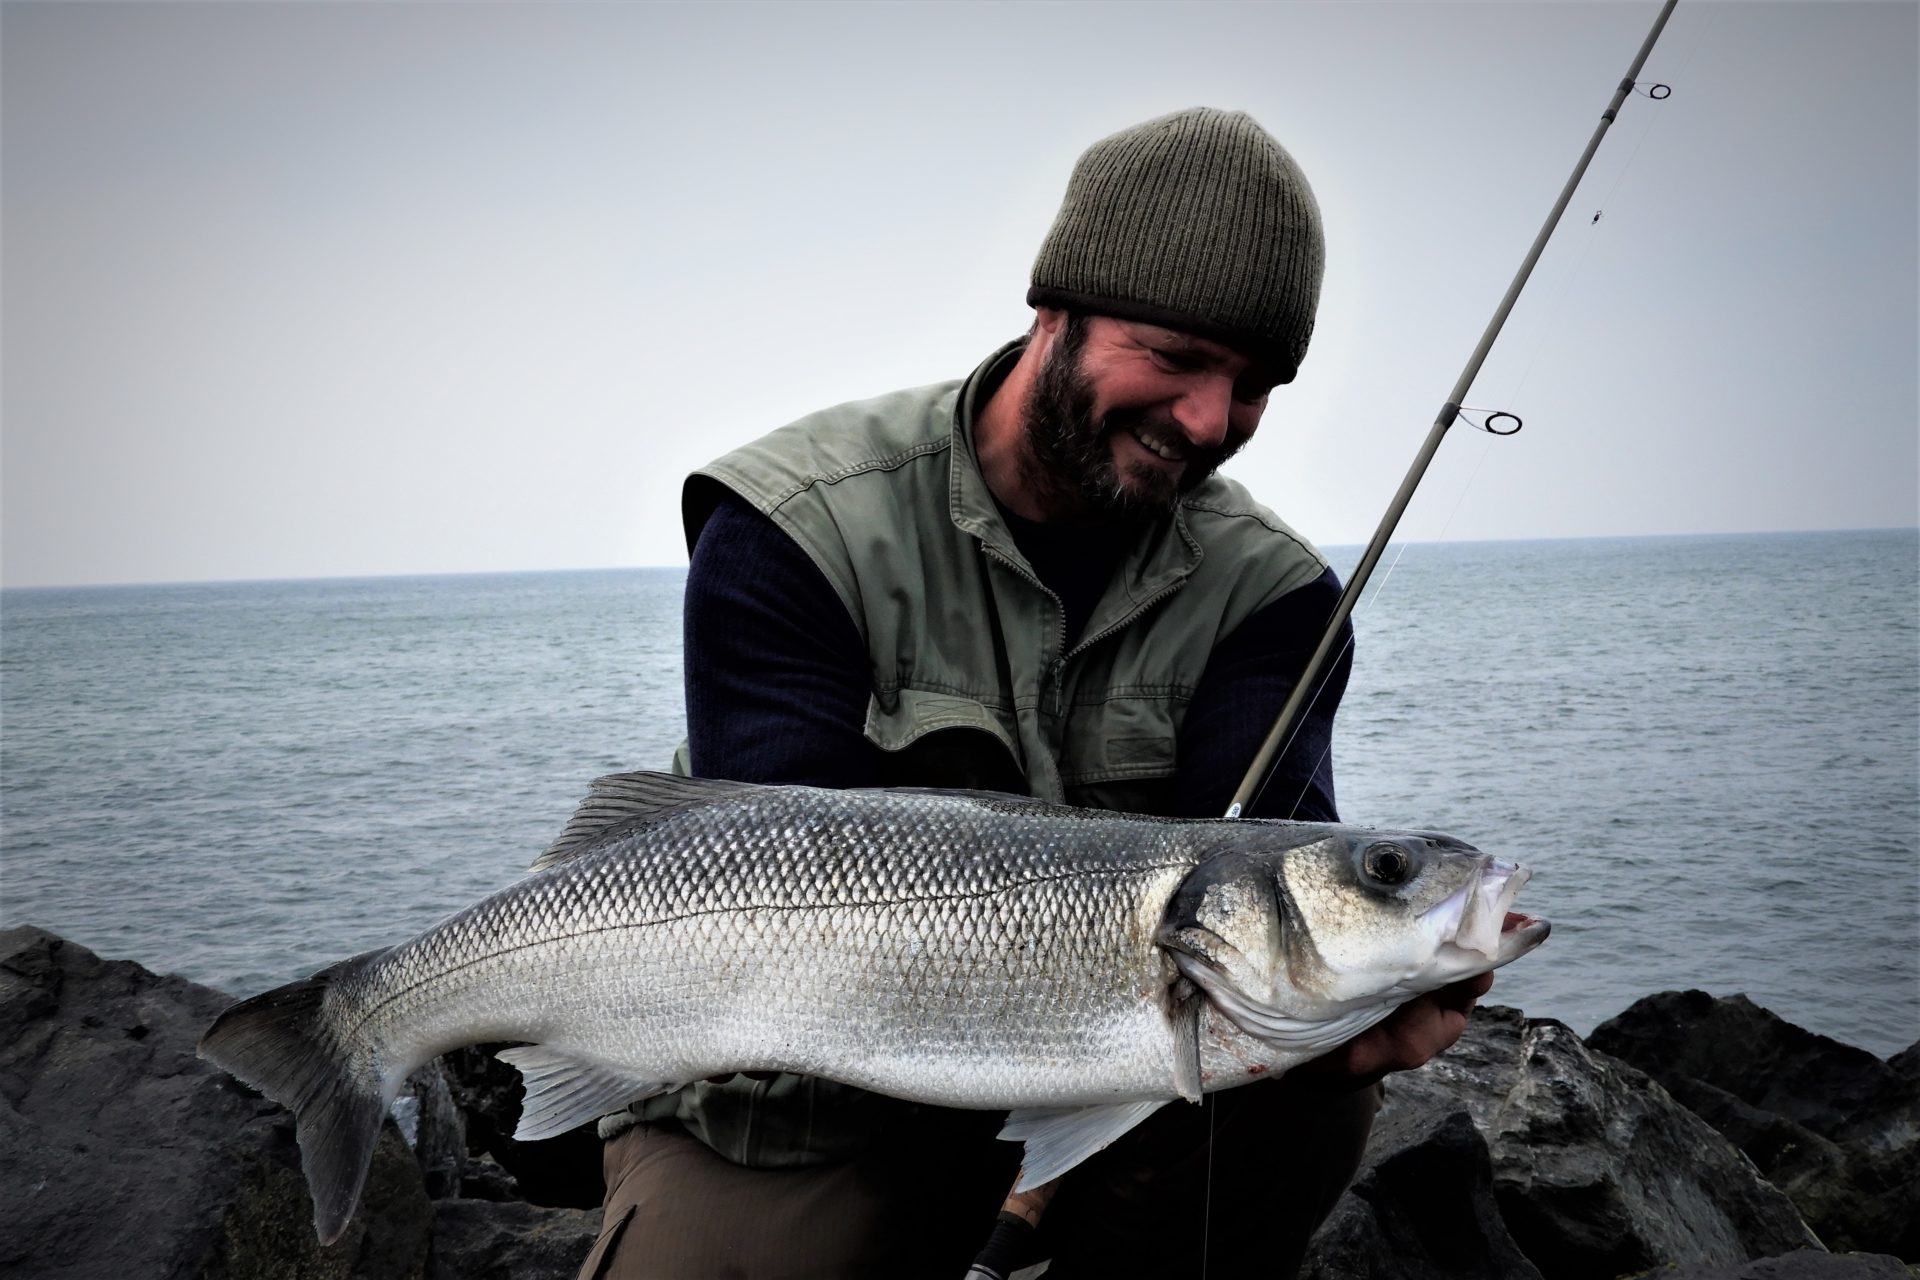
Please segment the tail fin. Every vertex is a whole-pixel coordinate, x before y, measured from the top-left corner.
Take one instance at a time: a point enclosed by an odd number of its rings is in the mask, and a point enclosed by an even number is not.
[[[314,1205],[314,1225],[321,1244],[331,1244],[344,1232],[363,1187],[387,1106],[374,1048],[368,1044],[343,1043],[323,1011],[324,996],[337,975],[369,958],[365,956],[339,963],[306,979],[240,1002],[220,1014],[197,1046],[200,1055],[294,1112],[303,1168]]]

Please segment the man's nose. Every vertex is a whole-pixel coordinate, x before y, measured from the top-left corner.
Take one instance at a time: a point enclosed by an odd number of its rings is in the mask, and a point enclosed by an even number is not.
[[[1209,449],[1218,448],[1228,435],[1233,397],[1232,381],[1222,377],[1204,377],[1195,381],[1173,406],[1173,416],[1188,441],[1197,447]]]

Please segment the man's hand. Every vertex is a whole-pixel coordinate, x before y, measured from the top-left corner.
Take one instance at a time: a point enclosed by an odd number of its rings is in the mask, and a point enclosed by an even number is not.
[[[1464,1032],[1470,1014],[1477,1000],[1489,991],[1494,982],[1491,972],[1441,988],[1405,1003],[1380,1024],[1294,1071],[1321,1079],[1348,1078],[1357,1082],[1375,1080],[1390,1072],[1415,1069],[1454,1044]]]

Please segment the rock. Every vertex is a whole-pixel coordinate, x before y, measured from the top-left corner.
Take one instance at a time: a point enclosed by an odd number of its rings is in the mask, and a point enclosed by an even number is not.
[[[1305,1280],[1479,1280],[1539,1280],[1540,1272],[1522,1255],[1506,1228],[1495,1199],[1488,1148],[1466,1110],[1391,1097],[1378,1116],[1358,1175],[1310,1244],[1299,1275]]]
[[[42,930],[0,929],[0,1209],[8,1226],[0,1236],[0,1273],[41,1277],[206,1277],[210,1280],[323,1280],[421,1276],[426,1263],[431,1215],[418,1164],[391,1126],[381,1135],[361,1207],[347,1233],[331,1248],[318,1246],[289,1114],[194,1055],[199,1035],[231,999],[211,989],[99,956]]]
[[[601,1228],[601,1212],[597,1209],[544,1208],[520,1202],[493,1202],[477,1200],[445,1200],[435,1205],[434,1243],[428,1273],[429,1280],[573,1280]]]
[[[596,1208],[603,1202],[602,1147],[592,1123],[546,1140],[525,1144],[510,1137],[519,1118],[524,1091],[518,1071],[492,1055],[505,1044],[485,1044],[457,1050],[440,1059],[453,1099],[464,1118],[469,1154],[489,1154],[513,1177],[522,1196],[533,1204],[554,1207]]]
[[[1743,1264],[1723,1265],[1699,1265],[1650,1271],[1629,1280],[1875,1280],[1911,1280],[1912,1273],[1901,1260],[1885,1254],[1854,1253],[1837,1255],[1818,1250],[1801,1250],[1793,1253]]]
[[[459,1194],[468,1161],[465,1117],[454,1102],[444,1073],[436,1060],[410,1074],[390,1109],[401,1136],[413,1151],[421,1169],[428,1196],[436,1199]]]
[[[1514,1241],[1536,1268],[1557,1280],[1601,1280],[1670,1263],[1737,1263],[1820,1245],[1786,1197],[1759,1177],[1751,1164],[1712,1128],[1679,1105],[1657,1084],[1633,1068],[1591,1051],[1558,1021],[1529,1019],[1515,1010],[1490,1005],[1477,1011],[1462,1041],[1421,1070],[1391,1077],[1388,1092],[1409,1104],[1467,1108],[1490,1149],[1496,1200]]]
[[[1588,1043],[1645,1071],[1746,1153],[1766,1176],[1790,1196],[1814,1231],[1833,1249],[1881,1251],[1920,1263],[1920,1043],[1888,1061],[1786,1022],[1740,995],[1720,999],[1700,991],[1662,993],[1644,998],[1594,1031]]]
[[[524,1200],[514,1178],[489,1155],[483,1154],[468,1160],[458,1193],[461,1198],[493,1201]]]

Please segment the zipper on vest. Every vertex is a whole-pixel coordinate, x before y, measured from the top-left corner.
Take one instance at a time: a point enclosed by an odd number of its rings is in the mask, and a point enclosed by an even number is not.
[[[1124,629],[1165,598],[1182,588],[1188,579],[1182,576],[1142,602],[1135,608],[1101,631],[1082,638],[1069,653],[1063,655],[1062,662],[1077,656],[1092,646]]]
[[[1050,713],[1057,717],[1064,713],[1064,665],[1070,655],[1066,653],[1066,633],[1064,603],[1029,568],[1016,562],[981,540],[979,544],[984,553],[1042,592],[1054,605],[1054,643],[1051,648],[1052,655],[1047,668],[1047,683],[1050,687]],[[1076,654],[1084,645],[1075,647]]]

